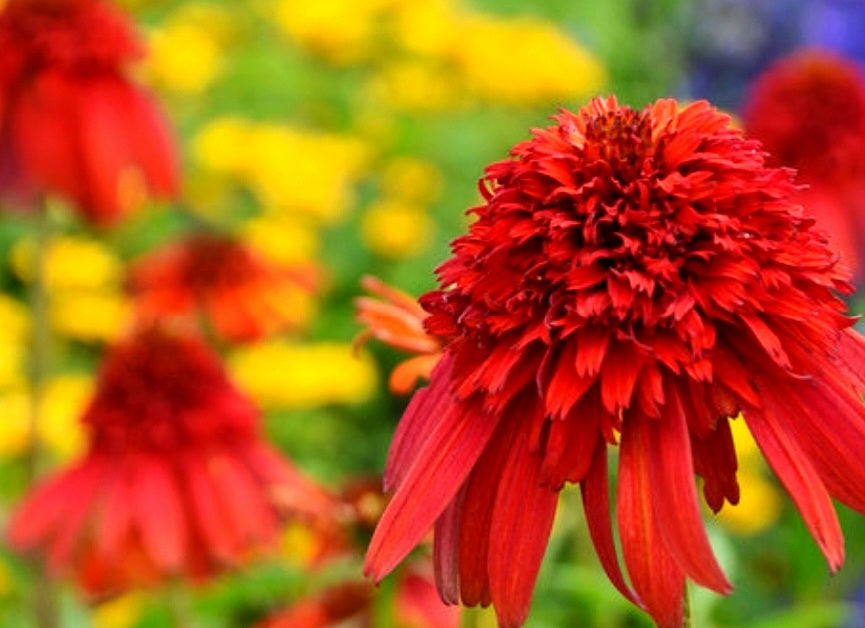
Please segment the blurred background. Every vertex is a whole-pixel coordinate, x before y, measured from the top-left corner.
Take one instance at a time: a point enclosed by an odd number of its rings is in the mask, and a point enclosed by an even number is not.
[[[495,626],[494,614],[480,609],[442,615],[437,609],[425,552],[373,592],[364,585],[359,570],[366,542],[384,500],[377,489],[391,435],[409,396],[389,391],[388,375],[408,354],[375,341],[360,343],[354,303],[368,274],[416,297],[435,286],[434,267],[448,256],[448,242],[466,228],[465,210],[481,202],[476,183],[486,165],[501,158],[560,108],[577,109],[595,95],[613,94],[637,109],[659,97],[707,98],[768,143],[802,148],[778,152],[779,165],[798,166],[826,208],[825,226],[855,271],[863,215],[860,171],[843,172],[848,156],[865,156],[865,100],[859,63],[865,60],[865,3],[858,0],[608,0],[601,2],[490,0],[125,0],[118,5],[134,19],[149,53],[129,71],[159,99],[171,122],[181,157],[181,191],[176,201],[147,204],[108,230],[89,225],[59,199],[50,204],[52,231],[45,259],[51,359],[38,432],[30,432],[26,369],[31,317],[27,294],[33,271],[34,225],[26,214],[0,214],[0,496],[5,519],[29,488],[27,461],[34,437],[41,444],[40,475],[67,466],[85,451],[87,438],[78,420],[91,394],[103,350],[127,331],[133,313],[129,269],[164,246],[204,232],[230,236],[266,263],[302,278],[279,291],[285,324],[249,342],[213,341],[234,383],[260,407],[266,438],[333,497],[337,514],[329,527],[288,520],[272,550],[202,582],[174,579],[170,583],[93,598],[62,577],[56,587],[60,625],[111,628],[171,626]],[[736,588],[727,599],[694,587],[690,603],[695,626],[811,627],[865,625],[856,607],[865,596],[865,519],[838,506],[847,542],[847,563],[831,578],[821,555],[746,434],[739,434],[741,505],[707,517],[712,543]],[[648,626],[650,621],[615,592],[597,562],[581,516],[578,491],[566,488],[526,626]],[[33,572],[21,556],[4,548],[0,552],[0,625],[32,626]],[[762,75],[806,48],[812,64],[790,70],[792,86],[753,106]],[[832,156],[830,179],[806,164]],[[817,57],[829,79],[807,83]],[[780,105],[769,117],[789,124],[780,129],[761,123],[761,115]],[[852,295],[851,309],[862,312],[860,297]]]

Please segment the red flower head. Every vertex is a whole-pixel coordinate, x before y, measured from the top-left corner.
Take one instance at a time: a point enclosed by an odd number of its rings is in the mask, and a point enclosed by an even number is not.
[[[316,282],[315,270],[307,268],[288,268],[273,266],[241,243],[227,237],[211,235],[198,235],[177,243],[171,244],[139,260],[131,270],[128,284],[143,317],[192,316],[206,315],[208,322],[219,336],[228,342],[246,342],[260,339],[272,333],[302,324],[304,316],[296,307],[298,290],[311,291]]]
[[[846,261],[858,271],[865,266],[860,252],[865,250],[865,123],[865,79],[860,68],[851,62],[826,52],[811,50],[794,54],[775,63],[754,83],[743,113],[747,133],[760,141],[769,153],[768,164],[797,168],[800,181],[808,185],[797,198],[817,221],[817,226],[829,232],[830,241]]]
[[[452,242],[453,256],[437,269],[441,288],[423,296],[428,332],[445,340],[443,355],[427,387],[414,395],[394,436],[385,473],[386,489],[396,491],[375,532],[367,554],[366,572],[379,581],[435,526],[435,557],[440,595],[449,603],[494,604],[502,626],[519,626],[525,618],[563,483],[580,483],[588,527],[601,563],[616,588],[665,627],[681,624],[685,578],[726,594],[731,588],[714,557],[703,528],[694,474],[702,476],[705,501],[715,510],[737,502],[736,455],[728,423],[741,412],[764,455],[790,493],[833,571],[843,563],[843,540],[829,495],[865,512],[865,410],[859,396],[865,389],[865,341],[852,331],[837,292],[850,290],[834,256],[789,196],[795,189],[788,170],[766,167],[759,144],[729,127],[729,119],[702,101],[681,109],[674,100],[660,100],[638,112],[607,98],[556,116],[556,124],[515,147],[510,159],[488,166],[481,188],[486,202],[470,211],[477,217],[467,233]],[[607,450],[619,444],[616,519],[629,585],[619,566],[608,506]]]
[[[18,203],[31,203],[35,195],[51,191],[69,198],[90,221],[107,225],[140,201],[146,189],[158,196],[171,196],[178,187],[175,156],[167,125],[149,97],[126,78],[123,66],[142,55],[141,47],[126,19],[100,0],[9,0],[0,14],[0,193]]]
[[[331,499],[307,480],[260,438],[255,407],[231,385],[214,355],[199,340],[152,327],[139,332],[110,350],[102,366],[97,391],[82,419],[90,433],[89,451],[78,464],[43,483],[26,499],[12,519],[7,535],[12,547],[44,553],[51,569],[73,572],[85,590],[98,593],[154,583],[171,574],[201,577],[224,565],[233,565],[275,541],[279,511],[287,510],[309,517],[325,516]]]
[[[388,285],[373,276],[365,276],[361,281],[362,286],[375,296],[363,296],[355,299],[358,321],[366,325],[367,329],[358,336],[356,343],[360,344],[373,337],[391,346],[416,355],[399,364],[393,371],[389,379],[390,390],[397,394],[408,394],[420,379],[428,379],[432,370],[440,357],[441,341],[424,331],[423,322],[427,314],[409,295]]]

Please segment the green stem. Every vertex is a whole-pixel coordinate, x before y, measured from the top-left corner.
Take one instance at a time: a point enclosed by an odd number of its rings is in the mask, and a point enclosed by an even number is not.
[[[683,622],[682,624],[683,628],[693,628],[693,622],[691,614],[689,589],[686,581],[684,590],[683,601]]]
[[[29,299],[31,324],[31,335],[28,376],[29,404],[28,448],[26,455],[26,476],[28,486],[32,486],[38,476],[41,456],[39,433],[40,414],[49,367],[50,339],[50,326],[46,285],[46,261],[50,238],[50,221],[48,209],[45,203],[40,203],[35,212],[33,257]],[[56,628],[58,624],[56,598],[50,576],[42,563],[33,561],[34,587],[33,607],[36,625],[40,628]]]

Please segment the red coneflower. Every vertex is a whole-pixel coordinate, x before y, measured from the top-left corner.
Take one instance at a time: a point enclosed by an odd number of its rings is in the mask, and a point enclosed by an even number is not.
[[[127,79],[124,66],[142,55],[142,49],[126,19],[105,3],[95,0],[8,0],[0,14],[0,193],[17,204],[31,204],[40,193],[57,193],[74,202],[85,217],[98,224],[109,224],[141,200],[146,190],[157,196],[173,196],[177,187],[175,155],[167,126],[151,99]]]
[[[392,372],[389,379],[389,389],[396,394],[408,394],[419,379],[428,379],[440,357],[441,341],[424,331],[423,322],[427,314],[410,295],[388,285],[376,277],[364,276],[360,285],[375,296],[363,296],[355,299],[358,321],[366,325],[367,329],[358,336],[356,342],[360,344],[373,337],[391,346],[416,355],[400,363]]]
[[[15,512],[8,531],[9,544],[20,550],[34,550],[44,555],[51,570],[72,572],[86,590],[97,593],[154,583],[172,574],[202,578],[221,566],[235,565],[274,542],[280,511],[311,517],[327,517],[331,498],[307,480],[261,438],[256,409],[231,384],[214,355],[199,339],[155,327],[142,330],[110,349],[101,369],[97,390],[82,419],[89,432],[89,449],[83,460],[40,485]]]
[[[513,148],[513,158],[488,166],[481,188],[486,203],[471,210],[477,220],[452,245],[453,256],[437,269],[441,288],[422,296],[428,332],[447,341],[428,387],[415,394],[394,436],[385,473],[385,488],[395,492],[371,540],[365,572],[379,581],[435,526],[434,552],[440,594],[447,603],[493,604],[502,626],[519,626],[526,617],[562,485],[580,483],[588,527],[602,565],[616,588],[665,627],[681,624],[685,578],[725,594],[731,588],[714,557],[703,528],[694,475],[702,476],[704,498],[713,511],[737,502],[736,455],[728,422],[740,412],[768,461],[792,497],[833,571],[843,563],[843,539],[829,495],[865,511],[865,411],[859,395],[865,388],[865,341],[852,330],[836,291],[849,292],[846,273],[790,196],[795,190],[787,170],[767,167],[759,144],[729,127],[729,118],[702,101],[681,109],[674,100],[660,100],[640,111],[621,106],[612,97],[555,117],[558,123]],[[608,506],[607,449],[619,443],[616,518],[629,585],[620,570]]]
[[[817,226],[828,231],[830,242],[857,274],[862,269],[865,252],[865,79],[860,68],[852,62],[827,52],[807,49],[779,60],[756,80],[743,111],[743,119],[748,135],[761,141],[768,153],[767,164],[797,168],[799,181],[808,185],[796,198],[817,221]]]
[[[314,269],[278,267],[268,262],[242,243],[226,236],[201,234],[167,246],[143,257],[131,267],[128,286],[142,317],[203,316],[216,334],[228,342],[246,342],[260,339],[272,333],[299,325],[303,322],[303,313],[296,308],[298,290],[311,291],[316,281]]]

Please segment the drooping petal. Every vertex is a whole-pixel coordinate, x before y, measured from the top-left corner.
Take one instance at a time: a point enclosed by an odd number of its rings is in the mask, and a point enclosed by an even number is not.
[[[540,484],[540,460],[538,455],[530,453],[527,432],[523,430],[517,433],[501,475],[490,528],[489,552],[488,556],[490,591],[500,626],[506,628],[522,626],[527,616],[538,572],[547,546],[558,499],[558,491]]]
[[[630,427],[631,431],[644,430],[648,446],[646,456],[651,482],[651,496],[654,506],[654,518],[669,551],[685,574],[699,584],[725,594],[730,592],[732,588],[717,562],[708,541],[698,506],[688,426],[678,393],[673,386],[668,386],[666,394],[667,399],[664,416],[659,420],[642,418],[632,421]]]
[[[452,403],[448,390],[451,370],[451,359],[445,355],[432,373],[429,386],[419,390],[414,394],[399,423],[392,439],[383,476],[383,487],[386,492],[394,491],[398,488],[414,459],[424,442],[424,438],[443,417]]]
[[[379,522],[368,549],[365,563],[364,572],[379,582],[418,543],[457,492],[485,447],[498,422],[497,418],[480,413],[472,406],[452,405],[424,443]],[[416,495],[423,495],[424,499],[417,499]]]
[[[650,455],[647,430],[636,420],[624,425],[620,449],[617,502],[618,526],[624,560],[634,589],[647,610],[659,625],[665,628],[679,627],[682,623],[685,574],[667,548],[655,518],[652,494],[656,488],[652,483],[649,459]]]
[[[434,535],[433,561],[436,586],[442,601],[448,605],[458,604],[460,600],[459,577],[459,544],[460,524],[464,500],[465,488],[463,488],[454,498],[448,506],[435,522]]]
[[[836,571],[844,561],[844,543],[837,517],[825,486],[805,453],[785,430],[777,417],[770,412],[748,407],[743,412],[746,422],[760,449],[796,504],[808,528],[824,555],[832,571]]]
[[[630,586],[626,583],[620,567],[614,541],[610,513],[606,442],[599,436],[587,475],[580,484],[584,511],[589,532],[601,564],[610,580],[623,596],[639,607],[644,606]]]

